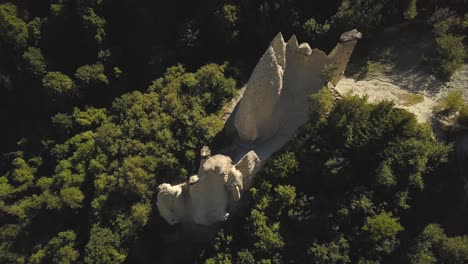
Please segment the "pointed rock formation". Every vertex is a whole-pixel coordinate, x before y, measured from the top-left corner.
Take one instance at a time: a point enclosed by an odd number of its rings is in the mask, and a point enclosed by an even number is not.
[[[350,57],[353,50],[358,40],[362,38],[362,34],[355,29],[348,32],[343,33],[340,38],[341,43],[338,43],[328,56],[331,62],[331,64],[335,66],[335,73],[330,82],[333,86],[337,86],[336,85],[343,76],[345,70]]]
[[[282,68],[284,71],[285,65],[286,48],[286,44],[284,41],[283,37],[281,33],[278,33],[273,40],[270,45],[273,49],[278,63]]]
[[[342,76],[352,51],[357,41],[362,35],[357,30],[344,33],[341,37],[341,41],[328,56],[324,52],[317,49],[313,49],[306,43],[298,44],[297,38],[293,35],[285,45],[281,33],[276,36],[254,70],[247,84],[246,89],[234,117],[236,129],[241,140],[259,146],[264,142],[275,141],[275,137],[280,133],[282,139],[292,136],[293,132],[307,121],[309,116],[308,109],[308,96],[327,84],[321,75],[326,65],[334,65],[331,82],[334,86]],[[269,150],[265,157],[273,153]]]
[[[283,70],[276,60],[276,56],[273,47],[270,46],[257,65],[254,69],[252,74],[248,82],[243,98],[240,102],[240,106],[234,121],[237,130],[243,139],[250,142],[257,141],[271,137],[274,132],[278,129],[279,121],[271,118],[277,108],[277,104],[280,98],[283,82],[282,77]]]

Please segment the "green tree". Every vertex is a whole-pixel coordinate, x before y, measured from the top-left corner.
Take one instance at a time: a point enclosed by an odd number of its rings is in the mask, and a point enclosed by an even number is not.
[[[104,42],[106,38],[105,26],[107,22],[104,18],[96,14],[95,10],[93,8],[89,7],[85,8],[82,14],[82,22],[84,27],[90,35],[97,45],[102,45]]]
[[[351,261],[348,255],[349,253],[349,245],[346,239],[341,237],[336,241],[329,243],[321,244],[314,242],[308,250],[307,254],[312,257],[312,262],[315,263],[334,264],[338,264],[350,263]]]
[[[305,33],[305,35],[313,40],[317,39],[320,35],[322,35],[330,30],[330,24],[326,22],[322,25],[317,22],[314,18],[309,18],[311,19],[306,20],[302,26],[302,28]]]
[[[101,108],[99,109],[95,109],[97,108],[90,107],[83,111],[78,108],[74,108],[73,112],[73,116],[74,122],[82,128],[88,129],[100,127],[99,126],[104,123],[108,120],[108,117],[106,113],[106,109]]]
[[[52,98],[56,99],[62,97],[66,97],[72,95],[74,88],[74,84],[72,80],[66,75],[59,72],[48,72],[42,80],[42,84],[46,91]]]
[[[119,187],[137,195],[143,199],[147,199],[151,197],[155,189],[155,179],[153,173],[155,169],[157,164],[154,158],[150,157],[144,157],[136,156],[134,157],[129,157],[125,159],[121,168],[118,174],[119,183]]]
[[[137,203],[132,206],[132,215],[133,221],[134,221],[140,225],[144,226],[148,222],[151,211],[151,207],[149,203]]]
[[[272,173],[270,174],[275,174],[276,177],[283,178],[283,179],[296,172],[298,168],[298,163],[296,159],[296,157],[294,153],[289,151],[280,154],[272,159],[271,164],[270,166],[267,166],[267,172]]]
[[[397,234],[404,230],[403,226],[399,223],[399,219],[395,217],[390,213],[383,212],[379,214],[372,217],[367,217],[366,222],[362,228],[362,230],[367,232],[372,242],[375,243],[375,252],[387,254],[393,251],[396,246],[398,245]]]
[[[16,6],[10,3],[6,3],[4,4],[0,4],[0,37],[15,48],[15,49],[20,50],[24,49],[26,47],[28,38],[28,30],[27,25],[22,19],[18,17],[18,11]]]
[[[450,78],[452,74],[462,66],[466,55],[466,48],[463,42],[464,37],[462,36],[445,35],[440,37],[436,38],[437,47],[437,51],[436,66],[434,70],[436,74],[445,79]]]
[[[41,32],[42,26],[44,21],[40,18],[37,17],[33,19],[26,25],[28,26],[28,30],[29,42],[33,45],[38,45],[38,44],[41,39]]]
[[[440,226],[436,224],[431,224],[426,226],[422,232],[418,236],[415,244],[410,255],[411,263],[417,264],[428,263],[464,263],[468,261],[468,236],[464,236],[448,237]]]
[[[249,232],[255,249],[258,253],[262,254],[266,254],[274,252],[281,249],[285,244],[283,237],[279,234],[280,222],[268,223],[269,219],[265,214],[258,210],[252,210],[248,220],[249,224]]]
[[[68,264],[76,263],[79,257],[79,253],[76,249],[76,235],[74,231],[68,230],[63,232],[58,233],[56,237],[52,238],[46,245],[44,248],[40,249],[30,256],[29,261],[30,263],[39,264],[39,263]]]
[[[109,82],[104,72],[104,66],[101,64],[95,64],[93,65],[86,65],[78,68],[74,76],[79,89],[84,89],[84,90],[92,88],[93,86],[102,85],[107,85]]]
[[[414,19],[417,15],[417,0],[410,0],[409,5],[406,11],[405,11],[404,15],[406,19],[410,20]]]
[[[111,231],[110,229],[97,226],[93,226],[91,230],[90,238],[88,244],[86,245],[84,262],[90,264],[108,264],[123,263],[126,257],[125,253],[120,250],[120,240],[119,236]]]
[[[34,76],[38,78],[42,78],[45,75],[46,71],[46,65],[45,60],[40,49],[39,48],[29,47],[23,54],[22,58],[23,58],[25,70]]]
[[[84,198],[84,194],[81,191],[81,190],[75,187],[68,187],[70,188],[65,188],[60,191],[61,197],[65,205],[71,208],[81,208],[82,206],[82,202]]]
[[[224,41],[229,44],[231,42],[238,40],[239,36],[239,30],[238,30],[240,19],[240,12],[239,8],[235,5],[230,4],[226,4],[222,6],[221,10],[216,11],[215,14],[216,22],[216,26],[220,32],[220,33],[224,35]]]

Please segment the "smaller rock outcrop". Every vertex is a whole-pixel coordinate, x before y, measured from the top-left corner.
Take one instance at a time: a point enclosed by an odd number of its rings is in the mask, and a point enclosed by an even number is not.
[[[252,186],[253,178],[260,167],[261,163],[257,155],[252,151],[248,152],[237,164],[233,165],[231,158],[224,155],[217,155],[211,156],[209,148],[203,147],[201,151],[202,158],[198,174],[190,177],[187,182],[173,186],[167,183],[161,184],[158,188],[157,206],[161,215],[169,224],[173,225],[184,221],[191,222],[202,225],[210,225],[221,221],[225,221],[229,215],[228,210],[229,207],[239,201],[243,192]]]
[[[160,214],[169,224],[173,225],[180,222],[184,216],[185,212],[185,205],[184,198],[182,194],[184,184],[175,185],[173,186],[169,184],[165,183],[158,186],[158,191],[157,204]]]

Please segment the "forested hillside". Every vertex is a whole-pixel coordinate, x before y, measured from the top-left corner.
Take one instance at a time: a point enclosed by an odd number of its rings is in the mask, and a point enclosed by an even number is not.
[[[311,118],[295,138],[269,161],[242,202],[238,212],[215,228],[219,233],[208,243],[177,240],[177,227],[170,226],[160,217],[156,205],[157,186],[164,182],[181,182],[198,169],[200,147],[211,144],[223,127],[223,106],[236,96],[272,38],[279,32],[288,37],[294,34],[301,40],[328,52],[343,32],[356,28],[365,35],[351,59],[356,61],[352,68],[370,70],[366,59],[380,32],[392,26],[402,25],[429,35],[431,51],[425,54],[422,69],[446,81],[467,61],[468,19],[465,0],[351,0],[313,1],[297,0],[220,1],[78,0],[7,0],[0,3],[0,200],[0,263],[358,263],[468,263],[468,210],[464,204],[463,181],[458,177],[453,138],[449,134],[445,141],[436,140],[430,124],[419,124],[413,114],[394,108],[391,102],[371,104],[364,98],[348,96],[335,103],[326,89],[310,96]]]

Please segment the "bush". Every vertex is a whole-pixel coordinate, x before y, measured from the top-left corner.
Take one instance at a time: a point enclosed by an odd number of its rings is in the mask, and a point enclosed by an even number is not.
[[[463,125],[468,125],[468,104],[466,104],[461,108],[459,117],[458,118],[459,123]]]
[[[436,110],[440,112],[444,112],[448,114],[452,114],[458,111],[462,110],[464,104],[462,92],[460,91],[453,91],[447,94],[447,96],[443,98],[439,105],[437,106]]]
[[[331,81],[334,76],[335,72],[336,72],[337,68],[335,65],[331,64],[326,64],[322,70],[321,73],[321,77],[324,82],[324,84],[326,84]]]
[[[366,64],[361,68],[357,74],[357,78],[359,79],[363,79],[367,77],[370,77],[376,75],[381,72],[385,71],[385,66],[378,62],[366,61]]]
[[[466,35],[467,23],[467,17],[457,16],[456,12],[446,8],[444,9],[437,9],[428,21],[433,27],[433,31],[437,48],[433,59],[434,61],[432,68],[433,73],[443,79],[449,79],[454,72],[461,67],[464,61],[467,57],[464,39]]]
[[[271,165],[265,170],[268,172],[275,175],[275,176],[283,179],[287,178],[290,174],[292,174],[296,172],[298,168],[298,163],[295,154],[292,152],[286,152],[279,155],[272,160]]]
[[[440,77],[444,79],[449,79],[455,71],[459,69],[463,65],[464,59],[466,55],[466,49],[463,43],[464,36],[445,35],[436,39],[437,47],[437,56],[435,60],[436,62],[433,69],[434,73]]]
[[[318,118],[324,116],[333,106],[334,99],[332,93],[328,87],[325,86],[318,91],[318,92],[313,94],[309,96],[309,107],[312,118]]]

